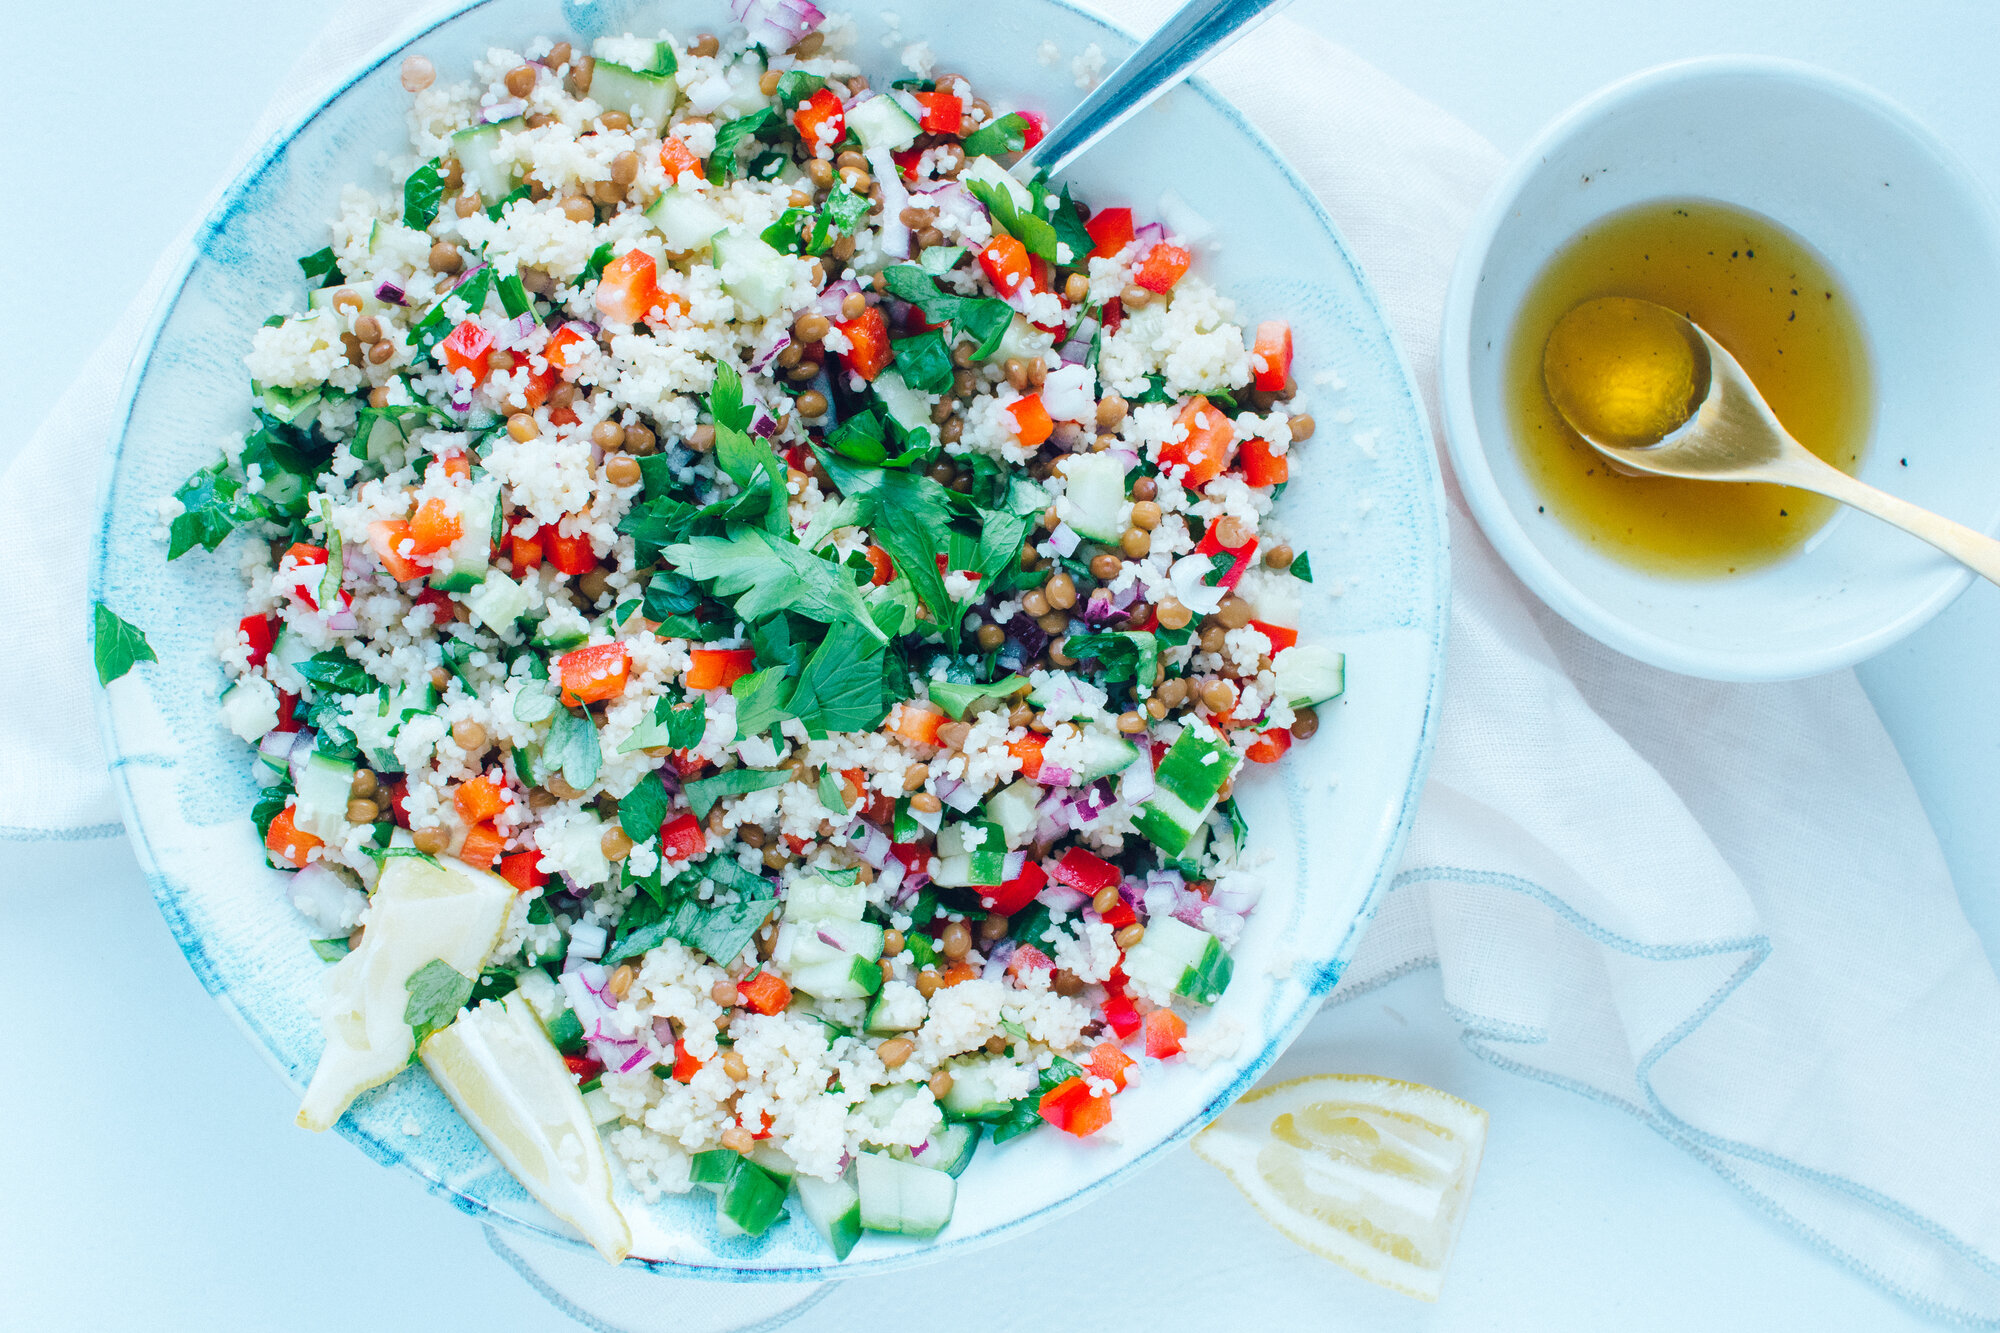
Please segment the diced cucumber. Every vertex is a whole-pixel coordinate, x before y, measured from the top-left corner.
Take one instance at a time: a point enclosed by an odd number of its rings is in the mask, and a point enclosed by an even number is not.
[[[1170,857],[1181,856],[1216,803],[1221,788],[1241,761],[1227,746],[1191,727],[1184,730],[1162,759],[1155,773],[1156,789],[1134,821],[1134,827]]]
[[[515,167],[497,158],[501,132],[520,132],[525,126],[523,119],[515,118],[493,124],[479,125],[455,132],[451,137],[452,154],[460,163],[464,180],[478,192],[483,202],[490,206],[512,193],[517,183]]]
[[[666,126],[678,95],[678,83],[670,76],[643,72],[615,62],[599,60],[595,64],[589,91],[590,98],[607,110],[621,111],[629,115],[635,125],[648,123],[658,130]]]
[[[1223,994],[1233,973],[1233,962],[1215,936],[1172,917],[1156,916],[1147,924],[1145,936],[1126,952],[1123,965],[1127,974],[1159,989],[1168,989],[1200,1004],[1211,1004]]]
[[[911,1082],[889,1084],[873,1090],[855,1111],[870,1127],[862,1131],[864,1143],[875,1141],[870,1135],[884,1132],[904,1105],[916,1097],[921,1085]]]
[[[1033,200],[1028,189],[990,156],[980,155],[969,161],[959,175],[962,183],[976,182],[1003,190],[1011,197],[1016,209],[1025,211],[1032,208]]]
[[[992,1072],[993,1060],[977,1059],[951,1065],[952,1084],[942,1100],[943,1107],[950,1116],[965,1118],[981,1118],[1005,1113],[1011,1106],[1011,1100],[1000,1095]]]
[[[768,1170],[748,1158],[724,1148],[697,1153],[691,1161],[690,1179],[715,1191],[717,1198],[718,1225],[725,1234],[760,1234],[783,1215],[787,1184]]]
[[[1123,534],[1123,518],[1128,514],[1125,467],[1112,450],[1071,455],[1061,463],[1066,488],[1057,501],[1058,516],[1081,536],[1100,542],[1116,542]]]
[[[356,764],[352,760],[336,758],[315,750],[308,758],[297,779],[297,807],[294,813],[294,823],[302,830],[329,841],[342,837],[347,827],[346,811],[351,794]]]
[[[794,1161],[783,1151],[769,1142],[759,1142],[747,1156],[750,1161],[762,1168],[783,1184],[789,1185],[797,1174],[797,1167]]]
[[[468,592],[485,579],[495,538],[495,518],[499,510],[499,487],[496,481],[488,479],[475,483],[458,509],[462,535],[433,558],[431,586],[453,592]]]
[[[898,370],[891,366],[881,371],[873,382],[873,389],[888,413],[905,431],[932,439],[933,425],[930,414],[934,401],[931,397],[909,387]]]
[[[1299,644],[1281,650],[1272,661],[1278,695],[1294,708],[1319,704],[1339,696],[1344,692],[1344,654],[1318,644]]]
[[[453,593],[468,593],[481,585],[484,575],[478,571],[446,568],[432,574],[427,581],[430,588]]]
[[[986,359],[989,364],[1002,365],[1009,359],[1029,360],[1048,357],[1055,345],[1054,336],[1037,328],[1021,315],[1016,313],[995,349]]]
[[[985,811],[1001,829],[1006,841],[1011,845],[1018,846],[1026,843],[1037,822],[1037,810],[1045,791],[1033,780],[1024,778],[1004,788],[986,801]]]
[[[950,1220],[955,1202],[956,1181],[950,1174],[881,1154],[863,1153],[857,1158],[856,1175],[862,1229],[920,1237],[936,1235]]]
[[[532,1010],[559,1051],[566,1055],[581,1054],[585,1046],[585,1038],[581,1022],[560,986],[544,971],[538,968],[529,968],[518,975],[517,991]]]
[[[890,1036],[919,1029],[927,1017],[928,1007],[920,993],[906,982],[886,986],[870,1006],[864,1022],[866,1034],[876,1036]]]
[[[219,704],[224,723],[232,733],[245,742],[256,743],[278,723],[279,702],[276,690],[266,679],[252,676],[244,678],[227,689],[221,697]]]
[[[516,619],[527,612],[539,599],[534,592],[497,570],[489,569],[482,581],[468,590],[462,599],[470,612],[487,628],[497,632],[509,630]]]
[[[1083,731],[1074,747],[1078,756],[1076,781],[1080,784],[1090,782],[1124,771],[1140,758],[1140,751],[1136,745],[1108,729],[1094,726]]]
[[[879,963],[861,957],[844,955],[839,957],[794,968],[790,979],[794,989],[822,999],[865,999],[880,990],[882,981]]]
[[[260,385],[252,381],[253,394],[260,400],[262,412],[281,421],[304,426],[316,416],[323,399],[323,389],[318,386],[299,388]],[[341,288],[321,288],[308,297],[312,313],[298,317],[298,321],[315,327],[321,334],[337,338],[338,334],[330,319],[319,311],[331,304],[331,296]],[[326,294],[323,300],[315,301],[322,291]]]
[[[678,54],[672,42],[630,36],[601,37],[593,42],[591,52],[595,61],[612,62],[638,72],[659,76],[672,76],[678,70]]]
[[[887,93],[879,93],[850,106],[846,112],[846,124],[863,145],[864,150],[882,149],[896,151],[911,146],[922,132],[919,122]]]
[[[713,238],[714,258],[723,288],[744,311],[759,318],[769,317],[783,308],[797,269],[795,261],[779,252],[758,237],[721,234]]]
[[[781,929],[780,949],[787,960],[793,988],[823,999],[862,999],[878,993],[882,986],[880,961],[883,944],[883,928],[861,921],[836,918],[804,922],[787,922]]]
[[[621,1113],[601,1085],[582,1094],[584,1103],[594,1125],[601,1127],[621,1119]]]
[[[984,887],[1000,885],[1004,880],[1004,865],[1006,857],[1006,838],[999,825],[984,820],[958,824],[946,824],[939,830],[937,841],[939,867],[933,879],[942,887]]]
[[[669,250],[679,253],[691,253],[707,249],[716,235],[726,229],[727,221],[711,199],[700,188],[675,186],[665,190],[644,211],[644,216],[661,237]]]
[[[846,1175],[831,1182],[803,1174],[793,1181],[802,1208],[808,1220],[827,1242],[837,1259],[845,1259],[860,1238],[861,1224],[859,1193],[851,1178],[852,1170]]]
[[[311,658],[315,651],[301,635],[287,627],[281,626],[266,662],[266,674],[279,689],[299,694],[306,682],[298,672],[299,665]]]
[[[955,1122],[947,1124],[932,1136],[925,1150],[911,1159],[919,1164],[934,1170],[942,1171],[953,1177],[961,1175],[971,1159],[980,1141],[981,1131],[979,1125]]]
[[[802,922],[829,920],[861,921],[867,906],[867,888],[857,881],[848,885],[839,885],[821,876],[813,875],[796,880],[787,891],[784,913],[786,920]]]

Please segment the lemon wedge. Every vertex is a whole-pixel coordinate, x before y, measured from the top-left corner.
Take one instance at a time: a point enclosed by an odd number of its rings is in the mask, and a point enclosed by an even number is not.
[[[326,1045],[301,1104],[296,1123],[318,1132],[333,1126],[357,1095],[391,1079],[409,1063],[415,1038],[406,1014],[410,1001],[409,980],[430,961],[441,960],[464,977],[476,978],[501,936],[516,891],[506,880],[458,861],[394,855],[387,860],[371,899],[361,944],[327,972],[320,1013]]]
[[[612,1199],[612,1178],[604,1148],[577,1084],[524,997],[518,991],[468,1011],[426,1040],[419,1054],[430,1075],[500,1161],[551,1213],[575,1226],[593,1247],[615,1264],[631,1251],[630,1227]]]
[[[1488,1123],[1486,1111],[1427,1086],[1366,1075],[1318,1075],[1293,1080],[1249,1093],[1193,1139],[1195,1153],[1222,1170],[1261,1214],[1288,1238],[1378,1284],[1427,1300],[1436,1300],[1479,1165]]]

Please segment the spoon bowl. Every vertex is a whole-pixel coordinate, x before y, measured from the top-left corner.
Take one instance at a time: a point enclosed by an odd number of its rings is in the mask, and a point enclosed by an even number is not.
[[[1945,552],[1990,581],[2000,584],[2000,542],[1857,480],[1813,454],[1787,432],[1736,359],[1700,326],[1666,307],[1634,298],[1602,298],[1584,303],[1566,314],[1551,333],[1544,357],[1544,374],[1551,399],[1574,431],[1615,465],[1636,472],[1684,479],[1785,485],[1822,494],[1898,526]],[[1607,323],[1619,336],[1603,337]]]

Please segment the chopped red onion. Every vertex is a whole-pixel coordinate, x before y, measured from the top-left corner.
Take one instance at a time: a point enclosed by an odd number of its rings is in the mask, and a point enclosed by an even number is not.
[[[334,633],[354,633],[359,629],[358,620],[348,605],[343,604],[340,608],[329,613],[325,620],[327,628]]]
[[[1261,887],[1253,876],[1235,875],[1216,881],[1209,903],[1219,909],[1238,915],[1247,915],[1259,900]]]
[[[319,930],[328,935],[347,934],[357,924],[368,905],[367,897],[324,862],[313,861],[292,876],[286,888],[287,896],[295,908],[315,923]]]
[[[793,343],[790,334],[782,334],[770,346],[757,353],[748,365],[753,372],[761,373],[769,370],[776,362],[780,354]]]
[[[300,781],[316,745],[316,733],[309,729],[302,729],[294,734],[292,747],[289,752],[288,765],[290,775],[295,785]]]
[[[1067,557],[1073,555],[1080,541],[1080,535],[1065,522],[1059,524],[1050,533],[1044,544],[1058,556]]]
[[[773,52],[788,50],[825,20],[824,13],[807,0],[731,0],[731,10],[735,17],[746,25],[752,42]]]
[[[1192,246],[1207,240],[1215,231],[1214,225],[1194,210],[1175,192],[1168,190],[1161,195],[1158,204],[1158,211],[1165,226],[1183,245]]]
[[[1008,852],[1003,862],[1003,882],[1011,882],[1019,878],[1025,865],[1027,853],[1022,848]]]
[[[819,930],[815,932],[819,941],[842,952],[847,951],[840,941],[823,930]]]
[[[1053,910],[1076,913],[1089,901],[1091,896],[1058,881],[1051,880],[1037,896],[1037,901]]]
[[[517,345],[525,343],[530,335],[538,326],[538,322],[530,310],[514,318],[506,328],[504,336],[505,341]]]
[[[906,883],[906,869],[900,860],[891,856],[880,869],[876,881],[893,902],[907,893],[913,894],[916,889]]]
[[[868,150],[864,155],[882,193],[882,210],[880,214],[880,242],[883,253],[891,258],[906,259],[910,257],[912,244],[911,229],[900,221],[900,216],[909,203],[909,196],[900,170],[887,149],[878,147]]]
[[[840,279],[825,287],[812,304],[810,310],[834,321],[842,319],[841,306],[847,295],[860,293],[861,289],[854,279]]]
[[[933,791],[945,805],[962,813],[970,810],[979,803],[980,794],[967,783],[945,776],[933,778]]]
[[[651,1025],[654,1042],[663,1049],[670,1050],[675,1049],[677,1037],[672,1019],[666,1016],[656,1016]]]
[[[601,957],[609,941],[608,931],[601,924],[582,922],[572,927],[568,948],[569,956],[593,960]]]
[[[982,979],[994,980],[1004,975],[1007,964],[1018,947],[1017,942],[1008,937],[995,944],[982,969]]]
[[[1126,805],[1136,807],[1152,796],[1156,785],[1154,771],[1150,755],[1143,752],[1121,775],[1119,790],[1120,798]]]
[[[1061,366],[1047,373],[1039,395],[1050,416],[1058,420],[1079,422],[1094,419],[1096,402],[1094,373],[1082,364],[1071,364]]]
[[[1075,780],[1075,774],[1073,770],[1059,765],[1051,764],[1045,761],[1038,770],[1036,780],[1040,785],[1047,787],[1069,787]]]
[[[1162,224],[1156,222],[1144,224],[1135,230],[1135,241],[1149,245],[1166,240],[1167,233],[1165,228]]]
[[[858,857],[877,871],[884,870],[890,863],[901,864],[892,854],[892,841],[888,835],[871,823],[860,821],[848,836],[848,843]]]
[[[749,434],[768,439],[774,437],[778,430],[778,422],[771,412],[760,404],[755,409],[749,429]]]
[[[383,279],[376,288],[376,297],[385,302],[399,306],[408,306],[407,294],[404,288],[392,280]]]
[[[482,109],[481,120],[487,124],[495,124],[522,115],[526,109],[526,102],[517,98],[511,98]]]

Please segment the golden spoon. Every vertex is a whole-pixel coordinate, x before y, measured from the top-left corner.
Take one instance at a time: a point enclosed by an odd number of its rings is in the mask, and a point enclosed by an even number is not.
[[[1627,471],[1701,480],[1772,483],[1812,491],[1865,511],[1921,538],[1993,582],[2000,583],[2000,542],[1857,480],[1811,453],[1788,434],[1735,359],[1702,329],[1668,307],[1635,298],[1607,297],[1585,302],[1566,313],[1551,332],[1544,350],[1544,379],[1553,403],[1572,428],[1611,462]]]

